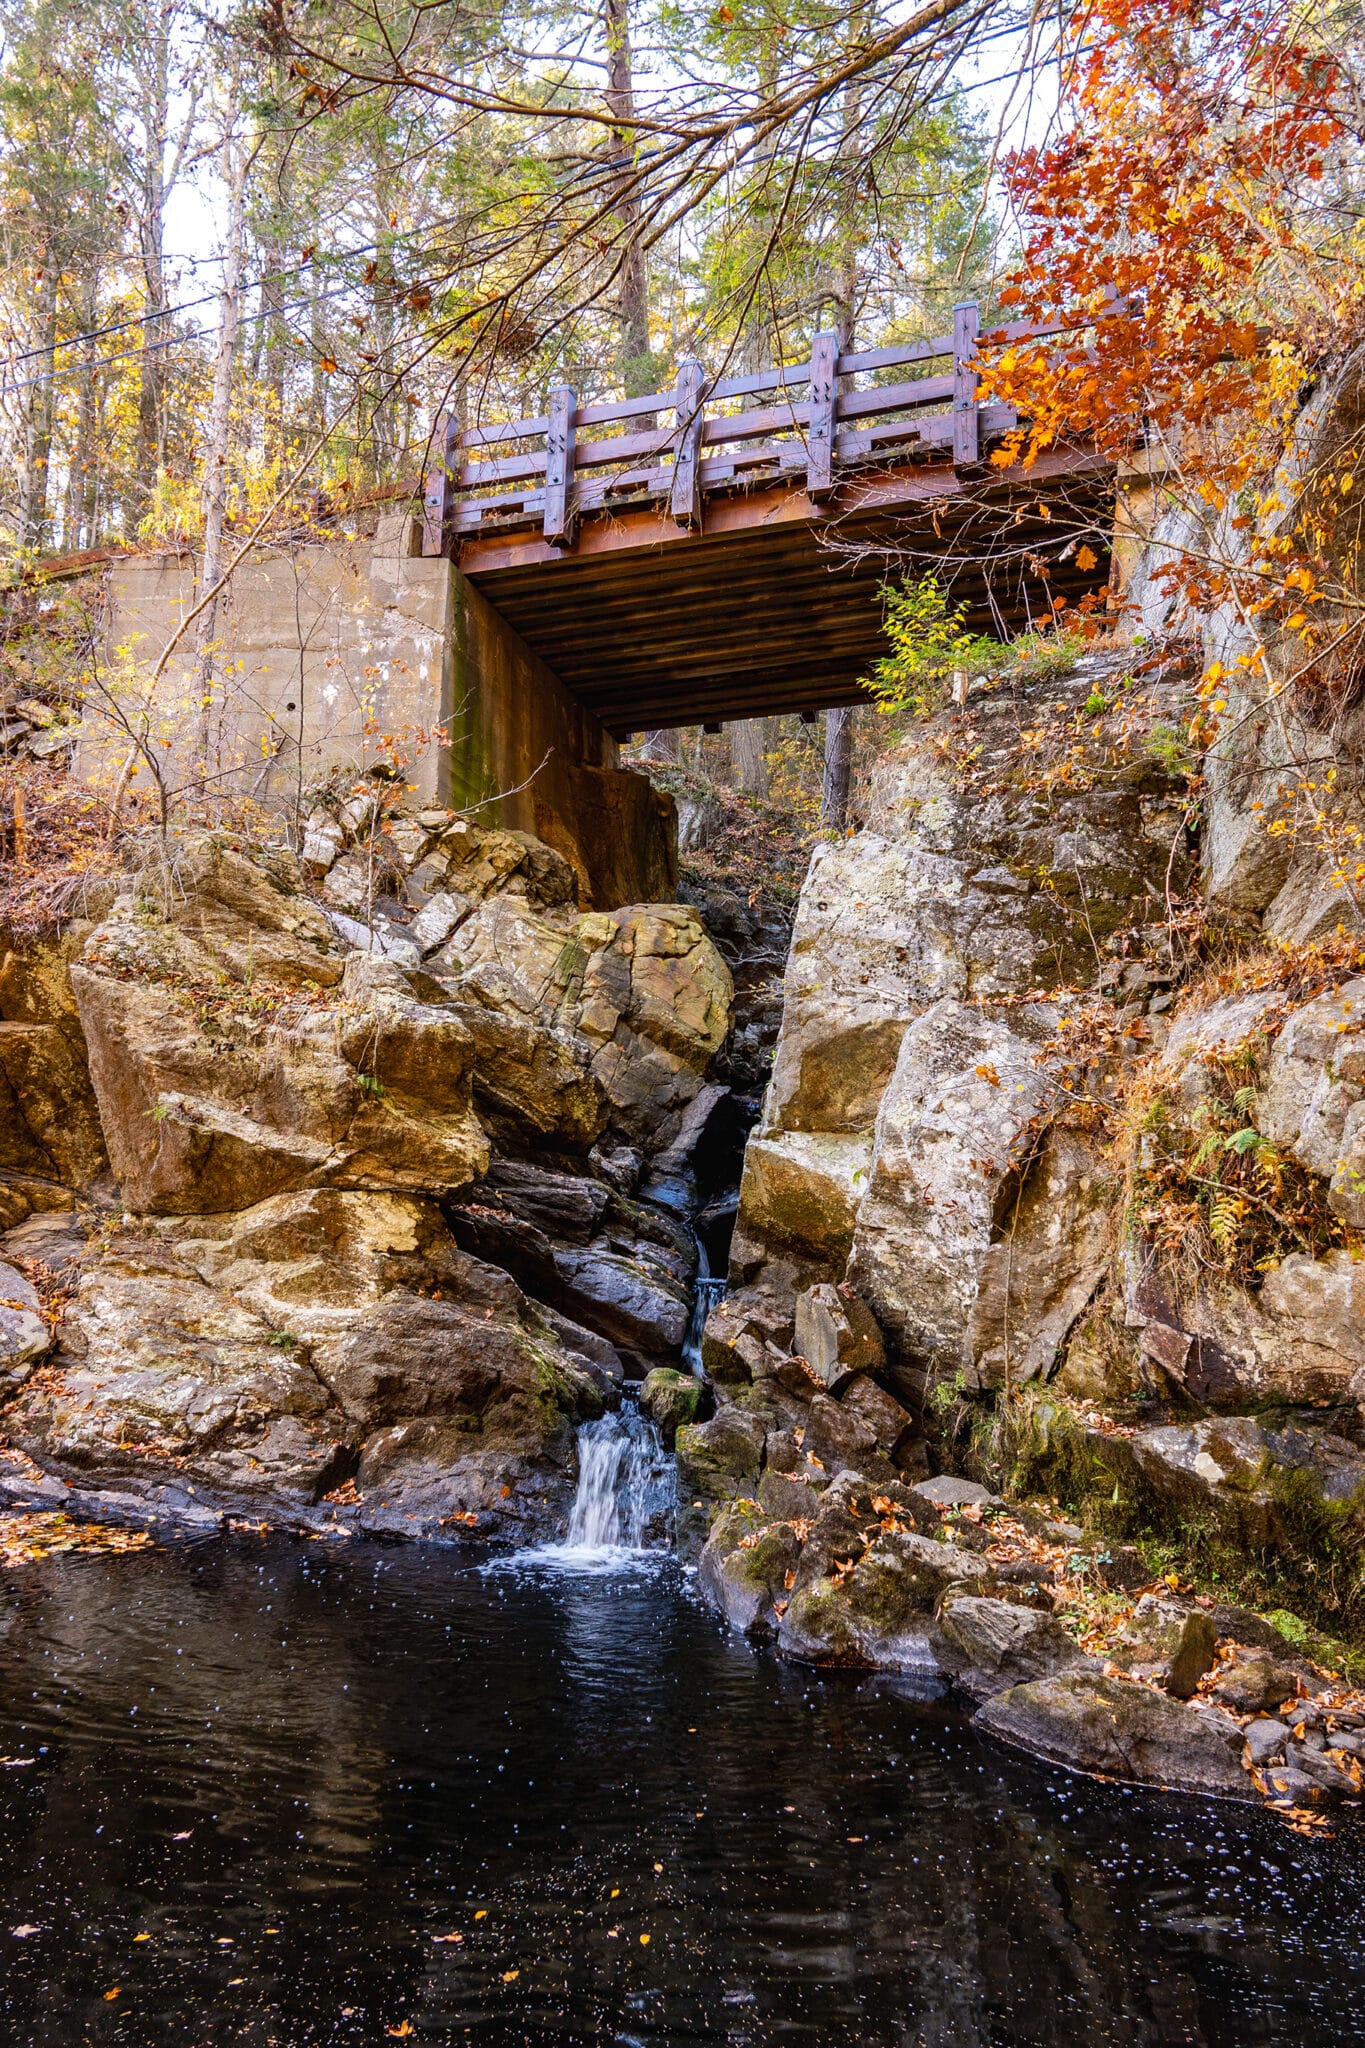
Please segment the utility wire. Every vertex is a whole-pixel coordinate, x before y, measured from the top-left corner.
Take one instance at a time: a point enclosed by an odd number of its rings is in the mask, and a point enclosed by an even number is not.
[[[218,300],[221,294],[217,291],[65,337],[48,348],[33,348],[0,360],[0,391],[20,391],[58,378],[84,374],[134,355],[151,354],[212,336],[219,328],[200,329],[192,336],[175,336],[89,363],[44,372],[23,381],[10,382],[2,373],[23,363],[127,331],[177,317]],[[332,254],[314,255],[296,265],[263,273],[244,282],[244,292],[300,274],[304,270],[342,263],[395,243],[404,244],[457,224],[452,217],[393,235],[388,244],[376,241]],[[341,295],[337,291],[294,303],[294,307],[272,307],[239,323],[245,326]],[[1020,75],[1018,69],[994,77],[957,84],[954,89],[962,94],[985,89]],[[1021,69],[1040,70],[1056,60],[1054,56],[1040,56]],[[220,256],[207,256],[190,261],[219,262]]]
[[[80,364],[41,373],[23,380],[0,381],[0,397],[58,379],[84,376],[118,362],[151,354],[155,352],[185,347],[204,341],[221,332],[221,325],[196,330],[193,334],[174,336]],[[239,320],[239,330],[349,294],[354,288],[350,283],[334,290],[246,316]]]
[[[242,288],[244,292],[296,275],[305,270],[345,262],[387,246],[428,235],[458,224],[452,217],[393,235],[388,244],[378,241],[329,254],[315,254],[298,264],[246,280]],[[222,293],[213,291],[186,302],[180,302],[92,330],[79,332],[54,343],[53,349],[63,350],[114,334],[177,316],[218,300]],[[0,372],[50,352],[44,348],[35,348],[0,360]],[[223,260],[219,255],[194,260],[215,262]],[[283,308],[270,308],[269,312],[278,313]],[[200,333],[216,331],[208,328]]]

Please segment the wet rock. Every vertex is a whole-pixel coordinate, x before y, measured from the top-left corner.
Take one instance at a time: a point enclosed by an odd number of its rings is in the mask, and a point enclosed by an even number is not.
[[[1270,1764],[1263,1770],[1267,1789],[1273,1799],[1289,1799],[1296,1804],[1334,1803],[1359,1797],[1359,1788],[1350,1769],[1350,1761],[1344,1753],[1317,1749],[1296,1739],[1287,1744],[1283,1765]]]
[[[1311,1806],[1323,1803],[1327,1789],[1316,1778],[1297,1766],[1272,1763],[1264,1769],[1263,1775],[1268,1795],[1274,1805]]]
[[[736,1106],[729,1086],[709,1081],[676,1116],[670,1136],[652,1158],[648,1178],[641,1191],[644,1196],[681,1212],[694,1207],[697,1191],[697,1160],[718,1149],[722,1142],[719,1133],[732,1129]]]
[[[563,1307],[615,1342],[652,1355],[677,1353],[687,1332],[690,1310],[684,1287],[666,1283],[658,1271],[595,1243],[581,1250],[557,1250],[553,1260],[560,1280]]]
[[[700,1581],[730,1627],[742,1633],[771,1634],[776,1626],[776,1606],[783,1600],[786,1584],[800,1553],[800,1540],[795,1530],[783,1520],[766,1521],[763,1513],[748,1503],[736,1503],[720,1511],[698,1565]]]
[[[866,1548],[832,1560],[833,1570],[817,1575],[822,1549],[812,1552],[813,1532],[797,1569],[795,1586],[778,1634],[783,1654],[802,1662],[920,1671],[937,1670],[932,1644],[933,1620],[940,1598],[952,1587],[986,1588],[991,1576],[983,1562],[969,1553],[909,1530],[879,1530]]]
[[[1274,1713],[1287,1701],[1296,1697],[1298,1686],[1297,1674],[1293,1668],[1267,1655],[1250,1655],[1220,1669],[1215,1695],[1220,1703],[1236,1714],[1259,1714]]]
[[[944,1598],[937,1617],[944,1648],[940,1656],[968,1691],[984,1697],[1014,1686],[1078,1669],[1099,1670],[1099,1665],[1083,1653],[1053,1614],[997,1599],[955,1592]]]
[[[1260,1769],[1282,1756],[1289,1732],[1285,1724],[1277,1718],[1257,1718],[1248,1723],[1243,1730],[1249,1761],[1252,1767]],[[1255,1708],[1239,1708],[1234,1698],[1224,1702],[1235,1712],[1255,1711]]]
[[[999,1739],[1055,1763],[1118,1780],[1234,1799],[1255,1798],[1255,1791],[1242,1765],[1242,1734],[1233,1718],[1215,1709],[1193,1708],[1131,1681],[1084,1672],[1067,1674],[1015,1686],[991,1699],[976,1715],[976,1725]]]
[[[767,1431],[761,1419],[729,1405],[708,1422],[680,1426],[675,1440],[679,1539],[683,1547],[704,1533],[713,1503],[756,1495]]]
[[[665,1444],[672,1450],[679,1427],[696,1422],[700,1411],[703,1392],[702,1383],[690,1374],[669,1368],[655,1368],[646,1377],[642,1386],[640,1400],[642,1409],[656,1425]]]
[[[805,1451],[822,1464],[831,1478],[843,1471],[859,1472],[869,1481],[891,1480],[898,1476],[889,1455],[879,1448],[876,1428],[853,1406],[835,1401],[821,1392],[812,1400],[805,1428]]]
[[[479,1199],[492,1199],[497,1205],[535,1225],[546,1234],[564,1243],[586,1245],[597,1233],[609,1207],[611,1190],[592,1178],[553,1171],[522,1160],[498,1159],[492,1161],[479,1191]]]
[[[874,1317],[853,1289],[845,1284],[819,1283],[797,1295],[794,1318],[794,1346],[829,1393],[837,1394],[858,1374],[882,1370],[886,1361],[881,1334]]]
[[[1216,1659],[1217,1633],[1210,1615],[1198,1606],[1151,1593],[1140,1599],[1109,1651],[1110,1660],[1135,1677],[1158,1683],[1175,1698],[1189,1699]]]

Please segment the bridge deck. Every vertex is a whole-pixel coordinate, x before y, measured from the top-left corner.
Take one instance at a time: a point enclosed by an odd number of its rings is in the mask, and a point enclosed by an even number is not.
[[[699,365],[683,363],[674,392],[582,409],[568,390],[553,392],[547,416],[445,435],[445,459],[427,481],[424,552],[452,554],[477,588],[612,733],[804,710],[857,700],[859,680],[882,650],[880,586],[896,558],[922,570],[937,561],[976,631],[1013,630],[1095,585],[1107,569],[1103,537],[1112,523],[1113,472],[1081,445],[1061,446],[1027,472],[995,468],[988,455],[1017,422],[1009,408],[978,403],[975,366],[982,350],[1039,333],[1020,324],[979,338],[975,306],[958,307],[951,338],[839,357],[832,336],[817,337],[810,365],[707,385]],[[1085,573],[1075,567],[1077,530],[1102,562]],[[951,374],[905,376],[949,356]],[[589,441],[582,430],[614,424],[629,430]],[[498,445],[515,452],[479,460]]]

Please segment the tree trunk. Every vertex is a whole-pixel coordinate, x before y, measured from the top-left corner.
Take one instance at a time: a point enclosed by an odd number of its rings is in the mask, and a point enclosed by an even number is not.
[[[153,488],[163,458],[166,372],[165,343],[169,334],[164,260],[165,172],[169,122],[169,85],[172,5],[167,1],[149,14],[143,74],[145,145],[143,165],[139,245],[147,314],[139,370],[138,423],[135,464],[136,504],[129,509],[140,514]]]
[[[634,184],[634,108],[629,0],[604,0],[608,61],[607,107],[613,121],[612,144],[619,175],[618,217],[620,248],[618,287],[622,380],[626,396],[642,396],[654,388],[654,370],[650,353],[648,287],[640,204]]]
[[[96,402],[92,370],[93,352],[87,347],[80,379],[73,442],[69,457],[66,506],[64,522],[66,551],[74,553],[93,542],[93,534],[87,526],[85,516],[90,497],[90,473],[95,462],[95,428]],[[90,328],[95,324],[93,315],[85,314],[83,323]]]
[[[46,261],[38,285],[35,323],[39,344],[27,373],[37,379],[30,390],[25,442],[25,458],[20,482],[18,527],[20,545],[41,552],[47,536],[47,512],[54,410],[53,380],[57,323],[58,283],[55,263]]]
[[[224,136],[222,169],[229,202],[227,233],[223,257],[223,280],[219,303],[219,329],[204,453],[203,507],[205,526],[200,589],[207,592],[221,579],[224,563],[224,533],[228,498],[233,362],[239,325],[244,254],[244,204],[249,151],[238,124],[238,108],[235,96],[228,113]],[[198,717],[200,773],[207,778],[213,753],[213,645],[217,631],[218,601],[208,603],[198,623],[195,689]]]
[[[681,730],[677,728],[649,730],[643,735],[642,754],[645,758],[660,761],[679,762],[681,758]]]
[[[732,777],[736,786],[755,796],[764,797],[768,794],[768,771],[766,757],[768,737],[768,723],[765,719],[738,720],[728,725]]]
[[[825,715],[825,742],[821,813],[822,822],[841,831],[847,824],[852,772],[852,707],[840,707],[828,710]]]

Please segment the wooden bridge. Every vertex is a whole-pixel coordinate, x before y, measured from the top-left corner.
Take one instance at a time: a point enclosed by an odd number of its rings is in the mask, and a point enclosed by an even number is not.
[[[710,382],[701,363],[684,361],[672,391],[582,407],[567,387],[551,391],[547,415],[458,431],[449,421],[437,427],[444,458],[426,479],[422,552],[449,556],[576,697],[618,737],[639,730],[817,709],[859,700],[858,681],[882,650],[880,585],[897,564],[922,572],[936,564],[977,632],[1011,632],[1103,579],[1113,515],[1113,468],[1082,443],[1062,443],[1027,470],[992,465],[990,451],[1019,423],[1011,408],[979,401],[978,364],[994,349],[1061,330],[1019,322],[981,334],[975,304],[955,308],[953,334],[921,343],[840,354],[834,335],[816,336],[810,363]],[[1101,561],[1084,573],[1074,560],[1082,540]]]

